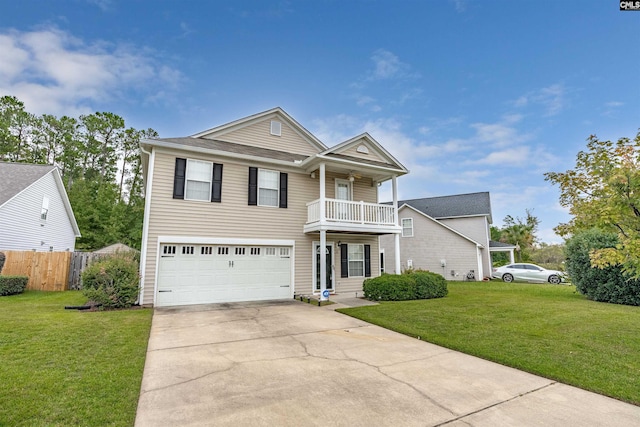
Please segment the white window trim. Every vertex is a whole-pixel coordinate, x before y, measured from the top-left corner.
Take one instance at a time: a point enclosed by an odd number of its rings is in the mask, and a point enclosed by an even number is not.
[[[279,207],[280,195],[280,171],[270,169],[266,169],[258,168],[257,185],[257,205],[259,206],[277,208]],[[260,182],[260,175],[261,171],[274,172],[278,174],[278,181],[276,185],[277,196],[275,205],[268,205],[260,203],[260,189],[261,191]],[[274,189],[266,188],[265,189],[273,190]]]
[[[365,277],[365,262],[366,264],[365,255],[364,244],[348,244],[347,247],[347,257],[348,277],[351,278],[360,278]],[[353,246],[358,246],[362,247],[362,275],[352,275],[351,272],[351,262],[360,262],[360,260],[351,260],[349,248],[349,247]]]
[[[401,218],[402,236],[403,237],[414,237],[413,220],[413,218]],[[411,225],[410,228],[410,234],[405,234],[405,228],[403,224],[405,220],[409,220]]]
[[[185,174],[184,200],[203,202],[210,202],[211,200],[212,181],[213,177],[213,162],[206,161],[197,159],[187,159]],[[189,169],[189,162],[196,162],[207,163],[210,167],[210,171],[208,180],[209,186],[208,195],[207,199],[195,199],[186,197],[188,193],[187,189],[189,181],[188,177]],[[190,180],[196,182],[205,182],[203,181]]]

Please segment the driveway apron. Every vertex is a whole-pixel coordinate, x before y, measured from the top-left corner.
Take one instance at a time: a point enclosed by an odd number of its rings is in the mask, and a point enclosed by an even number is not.
[[[136,421],[136,426],[425,426],[640,426],[640,407],[635,406],[411,338],[338,313],[327,307],[318,307],[296,301],[279,301],[264,303],[241,303],[156,309],[153,319]]]

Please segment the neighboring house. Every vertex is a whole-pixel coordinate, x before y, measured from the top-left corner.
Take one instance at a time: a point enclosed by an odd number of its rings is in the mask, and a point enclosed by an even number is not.
[[[429,270],[443,275],[448,280],[481,280],[492,275],[490,232],[490,226],[492,222],[490,196],[488,192],[475,193],[399,201],[399,216],[402,232],[400,239],[401,270],[409,268]],[[395,242],[387,236],[380,236],[381,260],[395,256]],[[390,267],[385,267],[386,273],[395,273],[397,269]]]
[[[386,234],[398,236],[401,231],[397,218],[397,206],[378,204],[378,185],[390,179],[397,199],[396,178],[409,171],[366,132],[330,149],[279,107],[187,137],[144,140],[140,143],[146,190],[141,262],[142,287],[140,300],[142,304],[161,306],[291,298],[295,295],[320,294],[325,289],[333,293],[348,293],[360,291],[365,278],[379,275],[378,236]]]
[[[74,251],[76,238],[81,236],[57,166],[0,162],[0,250],[53,251]]]

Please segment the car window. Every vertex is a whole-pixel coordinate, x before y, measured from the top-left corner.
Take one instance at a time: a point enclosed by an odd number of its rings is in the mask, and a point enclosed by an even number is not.
[[[524,269],[524,265],[519,264],[515,264],[511,266],[511,268],[520,269]]]
[[[538,271],[542,271],[542,269],[537,267],[538,266],[531,265],[527,265],[526,264],[525,269],[530,270]]]

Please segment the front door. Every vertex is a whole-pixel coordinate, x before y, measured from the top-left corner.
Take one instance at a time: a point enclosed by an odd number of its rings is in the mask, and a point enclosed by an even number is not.
[[[333,291],[333,244],[328,244],[325,249],[326,265],[326,289],[328,290]],[[321,291],[320,280],[320,258],[321,254],[320,245],[316,243],[315,246],[314,267],[315,275],[315,291]]]

